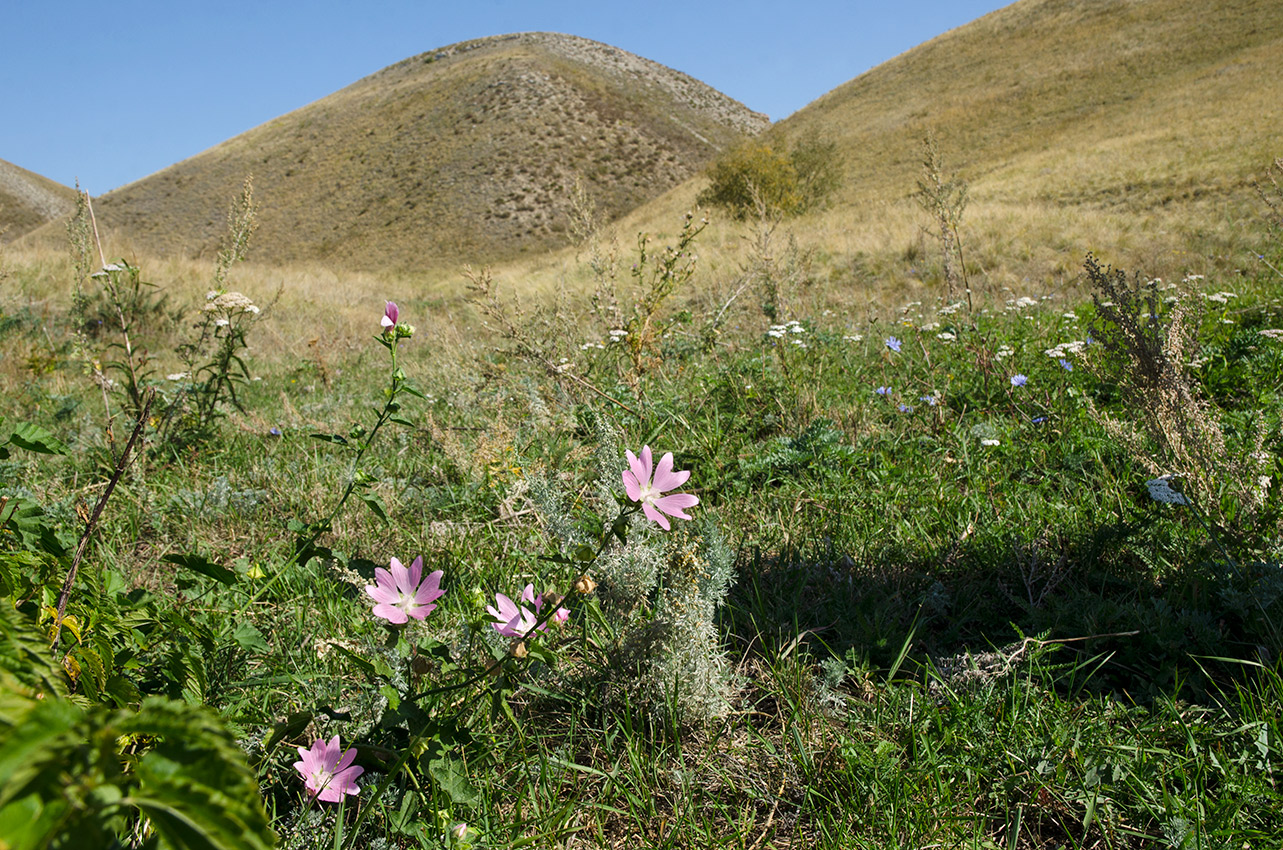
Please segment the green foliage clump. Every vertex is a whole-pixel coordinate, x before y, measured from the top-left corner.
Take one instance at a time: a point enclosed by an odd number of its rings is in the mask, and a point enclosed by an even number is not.
[[[823,140],[816,132],[800,138],[787,153],[768,142],[756,138],[730,150],[712,164],[708,171],[709,185],[697,198],[699,204],[724,207],[734,218],[741,220],[754,216],[761,218],[797,215],[822,206],[842,182],[842,162],[835,142]]]

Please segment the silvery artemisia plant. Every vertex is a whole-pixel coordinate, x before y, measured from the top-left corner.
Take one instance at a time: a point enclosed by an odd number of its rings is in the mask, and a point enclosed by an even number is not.
[[[648,448],[639,457],[620,451],[618,432],[600,416],[593,422],[598,475],[591,504],[607,523],[612,512],[618,510],[621,527],[607,528],[619,543],[602,547],[591,565],[608,648],[610,685],[641,701],[653,712],[683,723],[715,717],[726,711],[729,689],[729,666],[716,634],[715,617],[732,582],[733,556],[712,520],[685,524],[663,531],[666,516],[682,516],[682,506],[667,502],[665,474],[673,476],[671,455],[652,467]],[[592,538],[576,524],[556,481],[546,474],[532,480],[529,495],[543,519],[550,536],[563,552],[581,550]],[[658,513],[616,509],[615,503],[647,505],[647,497]],[[628,491],[626,499],[618,498],[621,480]]]

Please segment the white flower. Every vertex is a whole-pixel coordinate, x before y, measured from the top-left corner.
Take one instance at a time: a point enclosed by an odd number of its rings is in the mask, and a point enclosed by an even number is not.
[[[864,335],[856,333],[857,334],[847,335],[842,338],[847,341],[857,342],[862,341]]]
[[[1188,499],[1182,494],[1170,488],[1169,476],[1163,476],[1145,481],[1150,495],[1154,500],[1171,504],[1189,505]]]
[[[1062,317],[1069,320],[1076,321],[1078,320],[1078,317],[1073,311],[1062,313]]]
[[[995,447],[1000,445],[1000,441],[995,438],[985,438],[980,440],[980,445],[987,447]]]
[[[190,374],[186,372],[179,372],[177,373],[172,373],[167,375],[167,380],[174,381],[181,381],[190,378]]]
[[[956,340],[956,336],[953,332],[946,331],[937,334],[937,339],[947,344]]]
[[[1006,345],[1002,345],[995,353],[995,359],[1002,359],[1010,356],[1014,354],[1014,350]]]
[[[920,330],[923,332],[929,332],[936,329],[940,326],[940,322],[931,322],[925,324],[921,326]]]

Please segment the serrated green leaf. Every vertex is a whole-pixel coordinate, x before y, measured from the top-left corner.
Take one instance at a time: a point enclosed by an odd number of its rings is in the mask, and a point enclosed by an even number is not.
[[[8,438],[10,443],[26,450],[39,453],[57,455],[64,455],[68,453],[68,447],[52,434],[39,426],[29,423],[22,423],[15,428]]]

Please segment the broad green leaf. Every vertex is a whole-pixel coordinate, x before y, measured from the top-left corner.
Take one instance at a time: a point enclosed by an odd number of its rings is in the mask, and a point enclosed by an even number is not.
[[[43,454],[64,455],[68,453],[68,447],[52,434],[39,426],[28,423],[24,423],[17,426],[8,438],[10,443],[26,450]]]
[[[269,651],[269,647],[262,633],[251,623],[247,621],[242,621],[237,626],[232,636],[238,645],[247,652],[265,654]]]
[[[238,576],[234,571],[215,563],[196,553],[188,553],[186,554],[174,554],[163,556],[162,561],[179,565],[213,579],[225,585],[231,586],[237,582]]]

